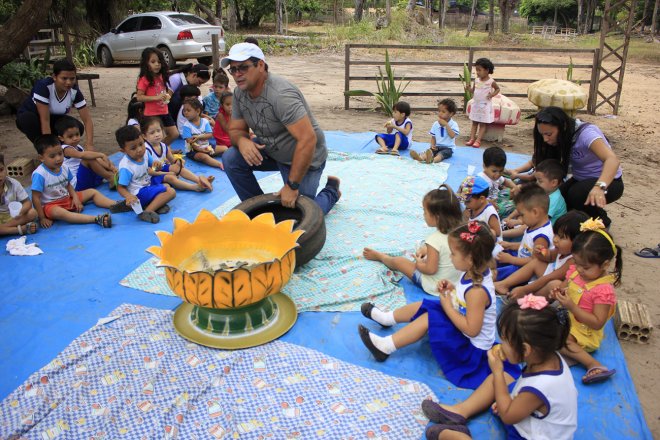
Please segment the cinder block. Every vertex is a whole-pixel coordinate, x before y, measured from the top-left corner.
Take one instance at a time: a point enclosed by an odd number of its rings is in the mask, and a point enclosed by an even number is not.
[[[7,166],[7,172],[8,176],[13,177],[17,177],[30,176],[33,171],[34,171],[35,167],[33,160],[29,158],[22,157],[16,159]]]

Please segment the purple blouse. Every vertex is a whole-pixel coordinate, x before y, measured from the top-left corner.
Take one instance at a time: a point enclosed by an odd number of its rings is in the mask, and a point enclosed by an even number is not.
[[[580,130],[574,142],[571,153],[571,162],[572,174],[575,179],[579,181],[596,178],[600,177],[603,167],[603,161],[592,151],[590,147],[593,142],[598,139],[602,139],[606,146],[611,149],[610,145],[601,130],[595,124],[588,124]],[[622,174],[622,170],[620,165],[614,178],[620,178]],[[580,122],[576,122],[576,126],[579,127],[584,123]]]

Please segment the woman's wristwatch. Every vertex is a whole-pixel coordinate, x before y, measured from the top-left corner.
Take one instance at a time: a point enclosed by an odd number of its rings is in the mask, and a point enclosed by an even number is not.
[[[601,181],[597,181],[594,185],[595,187],[599,187],[603,192],[605,194],[607,194],[607,189],[608,185],[605,182]]]

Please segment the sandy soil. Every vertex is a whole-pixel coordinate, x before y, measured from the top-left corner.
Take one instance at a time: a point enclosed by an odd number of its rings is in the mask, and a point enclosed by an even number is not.
[[[608,207],[612,222],[612,234],[624,251],[623,283],[617,292],[620,299],[643,303],[648,306],[653,321],[657,324],[660,308],[655,284],[660,266],[660,259],[643,259],[634,255],[634,251],[646,246],[654,247],[660,240],[660,204],[658,188],[651,179],[656,177],[660,158],[660,145],[657,141],[660,132],[657,125],[657,116],[660,112],[660,90],[649,85],[658,80],[658,65],[627,63],[620,113],[615,119],[603,114],[579,116],[601,127],[611,141],[624,169],[625,193],[621,199]],[[323,129],[360,132],[380,129],[385,118],[378,113],[343,110],[343,54],[326,54],[267,58],[271,71],[287,77],[299,86],[305,95]],[[98,149],[109,154],[116,152],[113,132],[124,123],[126,106],[131,92],[135,86],[137,66],[128,65],[109,69],[97,67],[88,70],[100,74],[101,79],[95,81],[95,92],[98,107],[91,109],[95,125],[95,142]],[[660,368],[660,334],[651,337],[650,344],[621,343],[650,428],[655,437],[660,437],[660,404],[657,398],[660,390],[657,373]],[[0,150],[9,162],[19,156],[34,156],[33,148],[16,128],[12,118],[1,118],[0,123]],[[507,151],[531,154],[533,121],[523,119],[519,125],[507,128],[503,145]],[[434,113],[414,113],[412,117],[417,127],[415,140],[429,142],[426,133],[435,119]],[[456,118],[463,132],[468,134],[470,121],[460,113]],[[539,78],[547,77],[556,78],[563,77],[564,72],[535,72]],[[542,63],[551,61],[551,57],[533,56],[533,60]],[[512,84],[501,84],[504,93],[516,89]],[[511,73],[497,70],[494,78],[503,77]],[[80,87],[89,98],[87,85],[85,81]],[[529,104],[522,99],[520,106],[529,108]],[[520,85],[516,91],[525,92],[525,85]],[[601,112],[609,111],[608,107],[600,107]],[[462,136],[458,142],[464,142],[466,138]],[[433,105],[433,100],[424,105]],[[516,59],[510,56],[508,62]],[[202,92],[207,93],[207,85]]]

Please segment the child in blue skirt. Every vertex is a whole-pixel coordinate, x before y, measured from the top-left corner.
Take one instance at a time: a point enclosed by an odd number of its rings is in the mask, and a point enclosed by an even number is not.
[[[448,280],[438,281],[439,300],[429,299],[409,304],[391,312],[384,312],[370,303],[363,304],[361,310],[363,315],[387,327],[404,322],[410,323],[389,337],[378,337],[360,324],[358,328],[362,341],[378,361],[383,362],[397,349],[413,343],[428,334],[432,352],[447,379],[458,387],[476,389],[491,373],[488,363],[487,351],[494,345],[496,334],[496,299],[492,275],[489,268],[495,243],[494,237],[485,222],[472,221],[449,232],[450,259],[455,268],[462,273],[456,287]],[[517,366],[506,363],[504,370],[516,379],[520,372]]]

